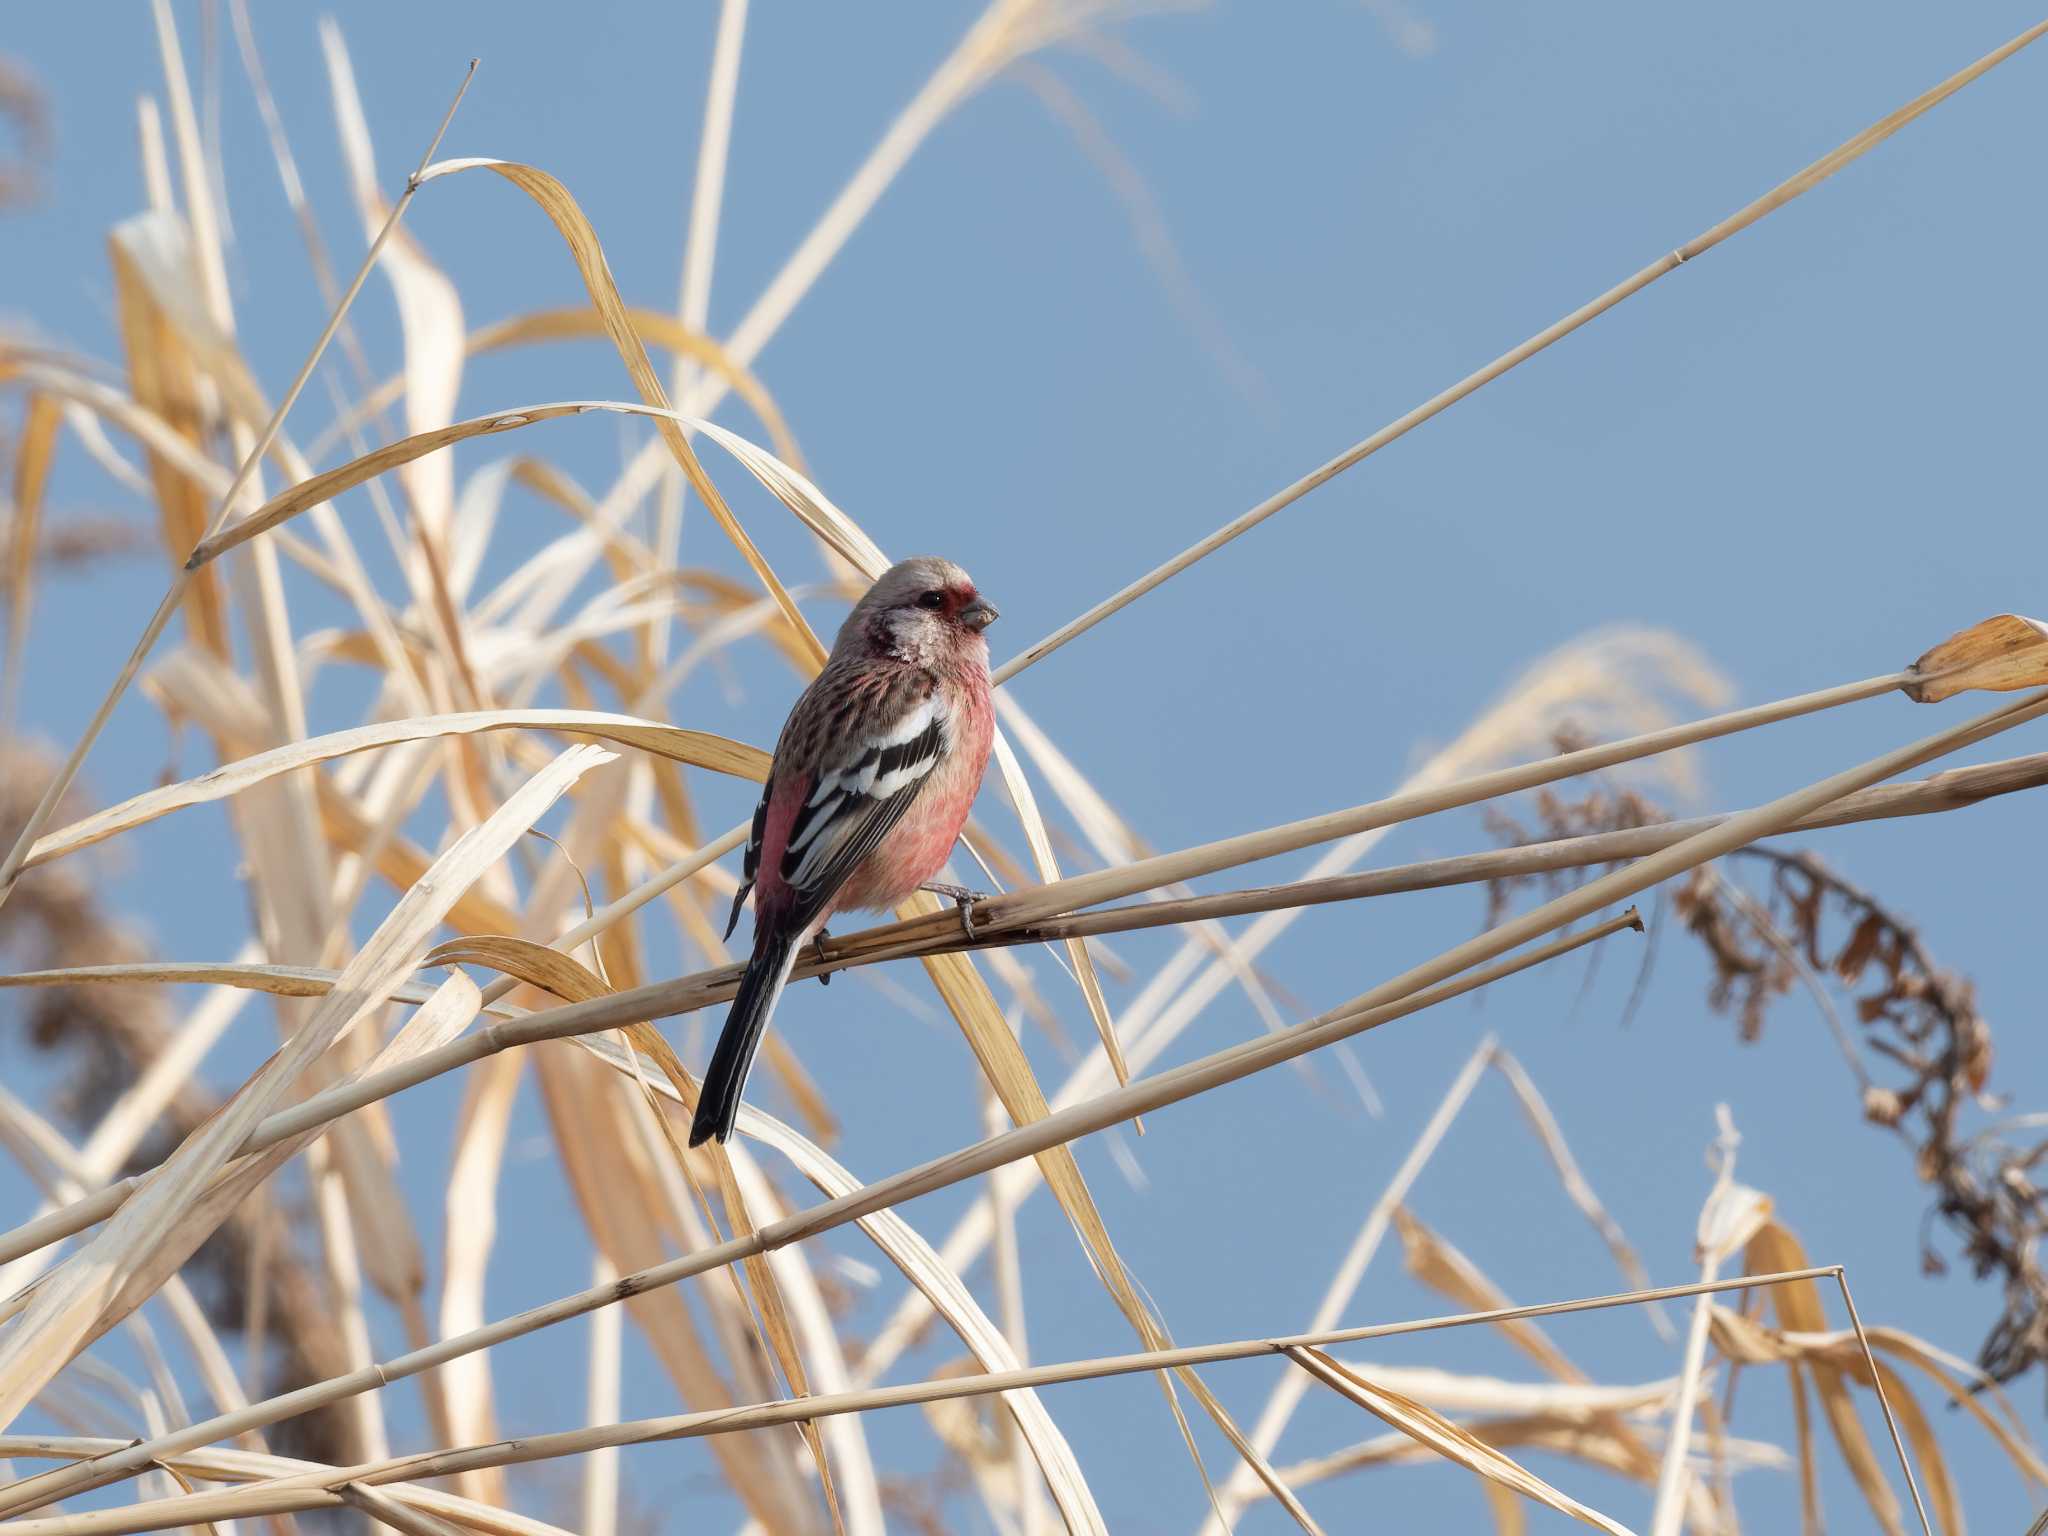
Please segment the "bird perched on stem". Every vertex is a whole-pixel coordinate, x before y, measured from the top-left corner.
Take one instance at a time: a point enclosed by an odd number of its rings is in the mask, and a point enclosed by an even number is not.
[[[922,887],[965,901],[974,893],[927,884],[946,862],[977,793],[992,743],[993,701],[984,629],[999,616],[960,567],[944,559],[918,556],[889,568],[850,612],[824,667],[797,702],[783,729],[753,822],[728,936],[751,889],[756,917],[752,954],[705,1073],[689,1144],[731,1136],[747,1074],[798,954],[837,910],[891,909]]]

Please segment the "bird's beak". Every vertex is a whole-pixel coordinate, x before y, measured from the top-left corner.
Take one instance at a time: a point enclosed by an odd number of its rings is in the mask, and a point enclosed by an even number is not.
[[[999,611],[984,598],[978,597],[959,612],[960,623],[977,633],[983,631],[1000,616]]]

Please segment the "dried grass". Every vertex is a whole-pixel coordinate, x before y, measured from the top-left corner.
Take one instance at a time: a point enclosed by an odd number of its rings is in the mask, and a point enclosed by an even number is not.
[[[2048,628],[1997,615],[1927,651],[1913,666],[1750,708],[1675,637],[1608,631],[1546,658],[1387,798],[1186,848],[1156,852],[1088,780],[1090,747],[1055,741],[1003,696],[997,763],[1016,820],[972,835],[1015,886],[962,916],[923,899],[890,924],[835,937],[799,974],[917,958],[982,1069],[983,1140],[888,1177],[860,1179],[820,1146],[836,1129],[793,1046],[771,1048],[810,1137],[750,1104],[731,1147],[685,1151],[697,1083],[654,1022],[729,997],[736,973],[713,924],[741,831],[707,832],[691,770],[760,779],[757,747],[649,717],[697,669],[757,634],[801,677],[822,655],[801,599],[847,590],[885,564],[873,538],[809,478],[789,424],[754,370],[759,354],[923,140],[955,105],[1056,42],[1119,55],[1095,30],[1121,7],[995,0],[887,132],[729,338],[707,334],[745,0],[723,0],[676,315],[630,307],[571,191],[545,170],[486,158],[433,163],[435,140],[400,189],[381,180],[338,27],[321,29],[341,153],[367,252],[347,285],[336,282],[261,68],[248,11],[234,6],[236,34],[330,317],[274,406],[242,354],[226,279],[226,225],[211,79],[195,92],[170,6],[155,4],[164,81],[140,115],[146,210],[111,231],[118,366],[0,338],[0,387],[20,399],[0,596],[8,609],[0,714],[11,729],[40,574],[101,537],[47,505],[48,472],[65,428],[128,500],[149,504],[167,558],[167,590],[68,758],[45,762],[11,741],[0,752],[0,934],[11,976],[44,1044],[73,1053],[72,1102],[49,1108],[0,1094],[0,1143],[42,1184],[45,1204],[0,1239],[0,1422],[32,1403],[103,1418],[108,1402],[134,1438],[0,1436],[0,1455],[57,1459],[57,1468],[0,1487],[21,1536],[148,1529],[345,1508],[407,1535],[559,1536],[510,1506],[514,1463],[579,1457],[578,1528],[607,1536],[626,1526],[616,1449],[707,1436],[720,1480],[762,1529],[878,1532],[893,1512],[944,1520],[943,1486],[909,1486],[876,1461],[860,1416],[913,1403],[999,1528],[1103,1530],[1085,1461],[1035,1390],[1051,1383],[1156,1371],[1218,1527],[1255,1497],[1318,1529],[1297,1489],[1339,1475],[1431,1455],[1484,1480],[1497,1527],[1520,1529],[1524,1498],[1619,1530],[1507,1453],[1532,1448],[1657,1489],[1657,1530],[1731,1518],[1730,1468],[1775,1464],[1711,1402],[1710,1348],[1731,1376],[1783,1364],[1800,1414],[1798,1463],[1817,1465],[1806,1387],[1875,1520],[1897,1530],[1885,1451],[1865,1433],[1855,1392],[1870,1390],[1945,1531],[1960,1528],[1962,1491],[1910,1387],[1921,1376],[1971,1414],[2024,1477],[2048,1485],[2030,1442],[1931,1346],[1885,1329],[1826,1329],[1814,1265],[1755,1193],[1723,1183],[1702,1223],[1701,1283],[1653,1291],[1533,1081],[1490,1041],[1361,1224],[1305,1333],[1180,1349],[1126,1268],[1070,1143],[1346,1040],[1641,924],[1615,906],[1760,840],[1847,821],[1942,812],[2048,781],[2048,760],[1954,769],[1919,784],[1880,782],[2048,713],[2048,694],[2028,696],[1744,811],[1679,824],[1563,801],[1545,786],[1633,764],[1659,789],[1692,788],[1685,748],[1895,691],[1930,701],[2048,685]],[[1885,977],[1867,1022],[1950,1043],[1890,1115],[1934,1106],[1925,1143],[1940,1163],[1946,1214],[1977,1222],[2014,1285],[2034,1285],[2035,1201],[1973,1206],[1951,1109],[1980,1084],[1968,992],[1875,900],[1811,864],[1770,904],[1688,914],[1761,1007],[1795,977]],[[1597,1230],[1631,1293],[1521,1307],[1408,1204],[1416,1178],[1491,1065],[1508,1081],[1573,1209]],[[238,954],[157,961],[101,910],[88,859],[69,857],[163,816],[218,803],[248,870],[251,928]],[[1484,933],[1287,1027],[1277,985],[1259,969],[1294,915],[1314,904],[1493,881],[1501,899]],[[1012,658],[1006,679],[1648,285],[1809,189],[2048,29],[2047,22],[1937,87],[1689,242]],[[435,181],[487,169],[526,194],[570,250],[588,306],[471,326],[456,262],[436,262],[400,225]],[[484,1307],[513,1099],[530,1074],[584,1231],[589,1287],[511,1318]],[[1132,1356],[1032,1366],[1026,1357],[1035,1258],[1017,1241],[1017,1208],[1044,1182],[1140,1349]],[[632,380],[635,400],[541,403],[456,419],[467,359],[498,348],[605,337]],[[1596,1307],[1698,1296],[1677,1377],[1643,1385],[1591,1381],[1533,1320]],[[216,766],[86,814],[72,786],[112,708],[137,681],[151,706],[202,733]],[[500,1442],[486,1349],[590,1315],[580,1415],[585,1422]],[[1536,789],[1548,843],[1357,873],[1389,829]],[[609,489],[586,492],[525,435],[516,455],[463,477],[458,445],[600,413],[653,426],[653,437]],[[420,1239],[407,1158],[383,1102],[430,1077],[463,1073],[437,1256]],[[1325,1347],[1442,1327],[1489,1324],[1550,1379],[1531,1383],[1340,1361]],[[821,1247],[801,1240],[857,1227],[903,1284],[896,1317],[863,1349],[834,1313]],[[816,539],[822,581],[792,584],[728,504],[697,446],[708,438]],[[1293,1407],[1314,1383],[1393,1425],[1400,1435],[1275,1469]],[[1413,1274],[1467,1311],[1452,1318],[1340,1328],[1389,1231]],[[1113,1017],[1092,944],[1107,934],[1184,924],[1187,935]],[[265,994],[281,1046],[225,1097],[205,1087],[207,1056],[245,1000]],[[515,484],[544,497],[568,527],[491,590],[479,590]],[[1162,1071],[1156,1067],[1214,998],[1238,987],[1270,1032]],[[286,421],[331,340],[357,376],[336,425],[303,451]],[[1083,1008],[1097,1032],[1066,1084],[1048,1095],[1017,1035]],[[374,267],[391,283],[403,358],[380,382],[347,316]],[[1249,1433],[1195,1367],[1271,1358],[1287,1368]],[[362,718],[315,732],[305,691],[328,665],[369,668],[376,697]],[[646,1347],[686,1412],[617,1423],[628,1348]],[[935,1315],[968,1359],[915,1383],[873,1384]],[[419,1376],[435,1449],[392,1454],[379,1395]],[[1255,890],[1196,894],[1190,882],[1315,847],[1304,878]],[[896,1208],[986,1178],[955,1232],[930,1244]],[[728,565],[678,566],[685,492],[730,545]],[[288,601],[288,561],[345,605],[339,628],[309,633]],[[139,1309],[160,1298],[193,1358],[198,1379],[179,1383]],[[361,488],[399,571],[382,590],[346,506]],[[1210,1484],[1178,1393],[1194,1398],[1236,1454]],[[1073,993],[1041,994],[1004,950],[1056,946]],[[87,1347],[121,1325],[139,1340],[147,1381],[130,1382]],[[651,977],[648,939],[665,916],[702,968]],[[33,153],[36,105],[17,72],[0,68],[0,105]],[[34,1513],[129,1476],[140,1491],[111,1512]],[[2039,1306],[2017,1322],[1993,1377],[2039,1360]],[[1512,915],[1508,883],[1609,866]],[[252,1402],[219,1332],[279,1362]],[[999,1323],[963,1279],[992,1244]],[[1829,898],[1857,923],[1830,958],[1817,934]],[[1775,1328],[1712,1299],[1768,1288]],[[524,837],[559,796],[571,803],[545,855]],[[769,446],[710,418],[729,392]],[[379,1308],[400,1320],[407,1349],[378,1358]],[[207,989],[174,1030],[164,984]],[[1569,718],[1599,735],[1545,757]],[[306,1198],[287,1207],[278,1173],[302,1168]],[[822,1201],[804,1208],[780,1182],[789,1169]]]

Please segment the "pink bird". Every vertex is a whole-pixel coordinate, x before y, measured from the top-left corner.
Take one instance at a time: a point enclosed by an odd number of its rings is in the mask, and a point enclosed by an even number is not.
[[[838,910],[891,909],[922,887],[965,902],[974,892],[928,884],[946,862],[979,789],[993,736],[993,702],[984,629],[999,616],[960,567],[939,557],[901,561],[878,579],[845,620],[826,665],[797,702],[784,726],[753,822],[728,936],[751,889],[756,917],[752,954],[706,1072],[689,1140],[692,1146],[732,1134],[749,1068],[799,952]]]

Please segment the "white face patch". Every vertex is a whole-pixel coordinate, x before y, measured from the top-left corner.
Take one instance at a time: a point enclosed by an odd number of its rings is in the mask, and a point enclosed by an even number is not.
[[[946,655],[946,642],[942,622],[936,614],[913,608],[892,611],[889,618],[889,631],[891,647],[901,659],[926,667],[936,666]]]

